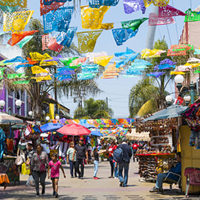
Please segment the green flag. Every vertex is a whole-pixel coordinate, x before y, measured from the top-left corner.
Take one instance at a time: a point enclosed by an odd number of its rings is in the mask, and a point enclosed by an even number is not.
[[[0,76],[3,76],[3,72],[5,68],[0,68]]]
[[[0,62],[0,66],[11,65],[13,65],[13,63],[5,63],[3,62],[7,60],[3,60],[1,61]]]
[[[185,12],[186,16],[185,14],[185,18],[184,22],[189,22],[200,21],[200,12],[193,11],[190,9],[186,10]]]
[[[25,73],[18,73],[16,74],[8,74],[7,77],[9,79],[22,78],[26,78],[29,76],[25,76]]]
[[[133,30],[134,31],[136,31],[142,23],[148,19],[149,18],[140,18],[142,19],[138,19],[127,21],[125,21],[121,22],[122,28],[126,29],[130,29],[129,28]]]
[[[73,60],[77,59],[78,58],[80,57],[71,57],[73,58],[69,58],[65,60],[59,60],[66,66],[67,66],[71,64]]]
[[[20,81],[14,81],[13,84],[29,84],[30,80],[22,80]]]
[[[31,36],[27,36],[21,40],[21,41],[16,44],[21,48],[33,38],[32,34]]]

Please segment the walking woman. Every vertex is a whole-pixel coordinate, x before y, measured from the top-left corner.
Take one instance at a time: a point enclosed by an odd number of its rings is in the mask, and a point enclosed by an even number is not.
[[[36,197],[39,197],[39,180],[42,186],[42,195],[46,194],[45,193],[45,185],[46,171],[46,167],[48,164],[48,156],[43,150],[42,152],[42,147],[39,143],[36,147],[36,153],[34,153],[32,158],[31,161],[31,169],[32,175],[35,181],[36,193]]]
[[[117,169],[117,166],[115,166],[115,161],[113,159],[113,154],[117,147],[117,144],[116,146],[114,141],[111,141],[111,145],[108,150],[109,154],[109,160],[111,168],[111,176],[107,177],[110,178],[114,178],[113,175],[115,168]],[[117,173],[118,172],[114,173],[117,174]]]

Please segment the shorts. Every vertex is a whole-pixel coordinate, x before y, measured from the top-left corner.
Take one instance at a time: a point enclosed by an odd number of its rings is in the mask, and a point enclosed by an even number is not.
[[[51,177],[51,180],[59,179],[59,177]]]

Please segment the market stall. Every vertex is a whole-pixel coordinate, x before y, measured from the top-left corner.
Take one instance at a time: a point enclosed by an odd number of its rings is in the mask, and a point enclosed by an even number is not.
[[[150,141],[149,133],[151,132],[139,132],[141,133],[137,132],[136,133],[136,129],[134,127],[131,132],[132,133],[127,133],[126,135],[127,139],[129,139],[131,141],[135,140],[138,141]]]

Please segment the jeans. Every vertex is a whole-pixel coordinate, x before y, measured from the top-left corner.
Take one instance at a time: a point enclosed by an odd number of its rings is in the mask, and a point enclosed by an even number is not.
[[[95,159],[94,164],[94,177],[96,177],[98,169],[99,161],[96,161]]]
[[[113,162],[114,168],[115,177],[117,177],[118,179],[119,173],[118,171],[119,165],[117,162],[117,167],[115,167],[116,162]]]
[[[40,182],[42,186],[42,190],[45,191],[45,184],[46,172],[33,171],[32,173],[33,179],[34,177],[35,183],[36,193],[39,194],[39,180],[40,178]]]
[[[79,175],[79,178],[83,177],[84,173],[84,162],[83,164],[84,160],[85,159],[76,159],[76,161],[75,165],[76,171]],[[80,173],[79,166],[80,164],[81,166],[81,171]]]
[[[135,153],[138,151],[135,149],[133,149],[133,162],[135,162]]]
[[[124,187],[127,186],[128,178],[129,163],[124,161],[123,160],[120,164],[119,162],[119,181],[122,182],[123,182]],[[122,173],[122,172],[124,168],[124,179]]]
[[[114,163],[112,158],[109,158],[109,160],[111,168],[111,176],[113,176],[114,170],[114,164],[116,163]]]
[[[73,178],[73,174],[76,178],[76,173],[75,162],[74,162],[70,160],[69,159],[70,169],[70,173]],[[73,172],[74,170],[74,174]]]
[[[162,188],[163,180],[167,175],[166,173],[159,173],[157,177],[156,184],[157,185],[154,187],[159,188],[161,189]]]

